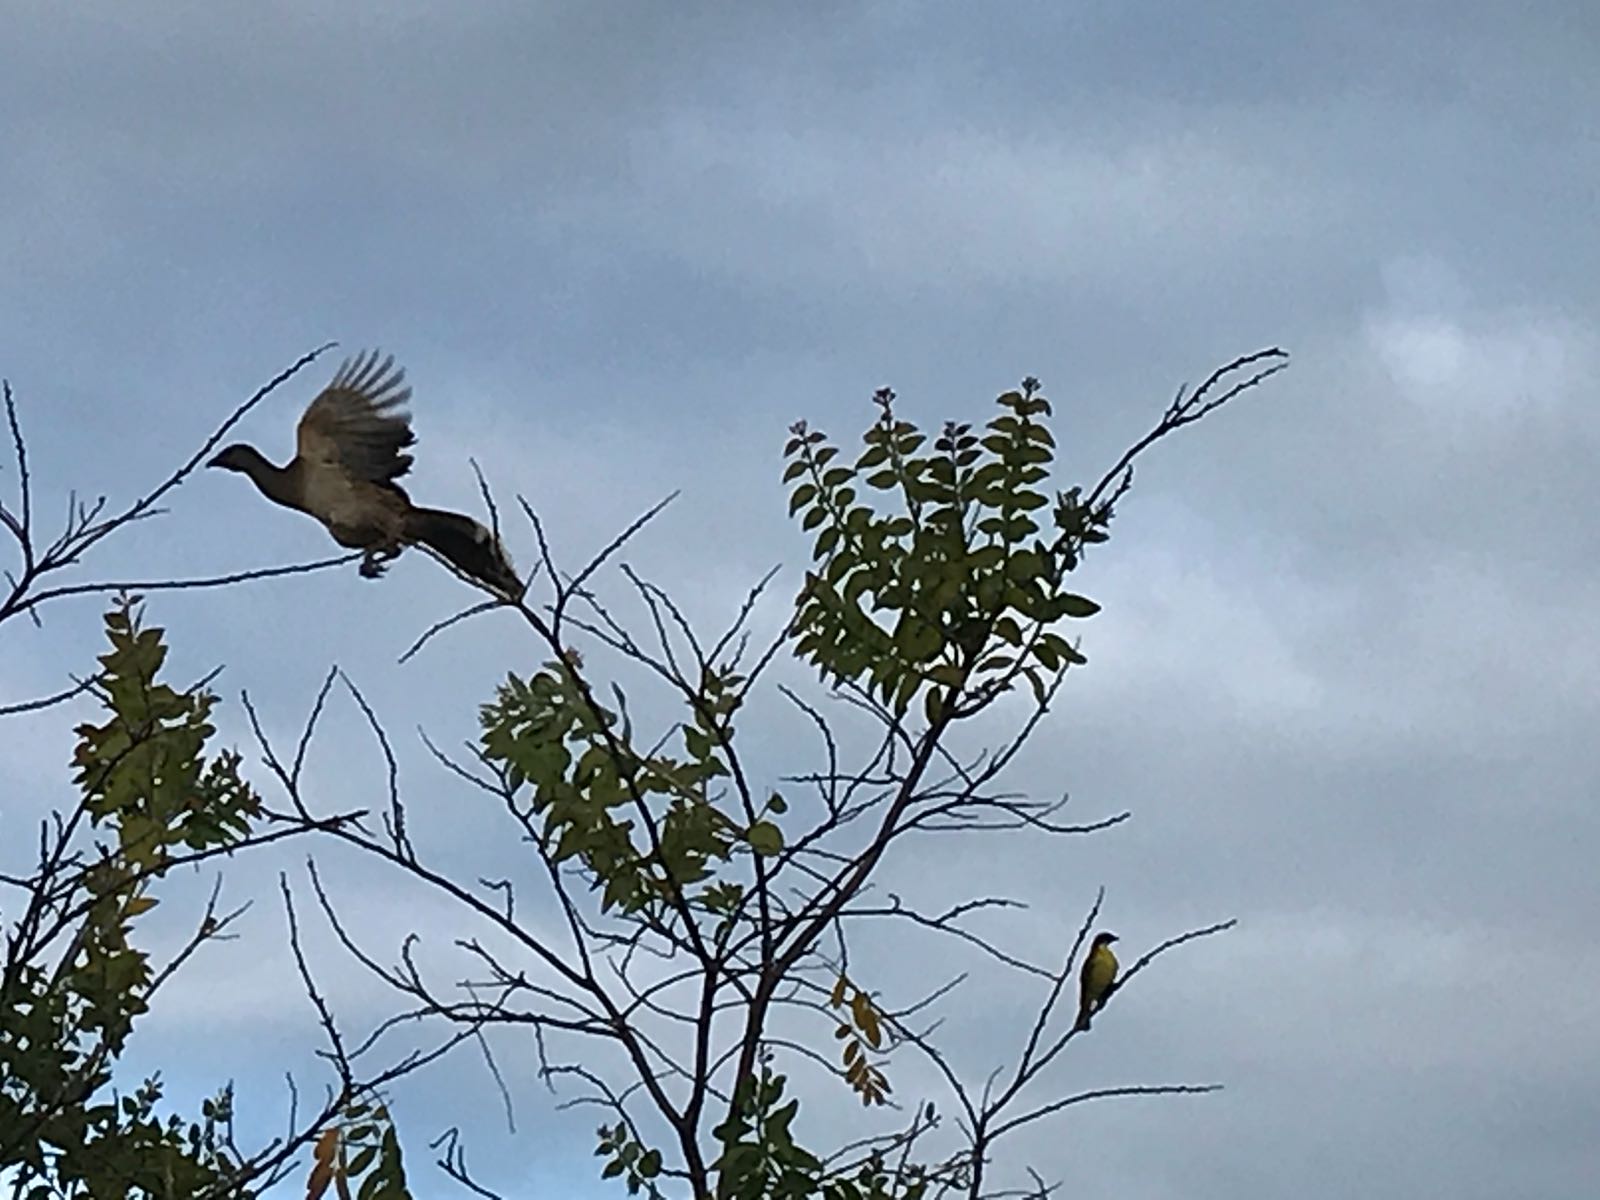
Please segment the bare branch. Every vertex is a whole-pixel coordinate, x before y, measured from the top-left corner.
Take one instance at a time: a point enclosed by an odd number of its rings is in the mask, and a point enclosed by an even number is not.
[[[1110,1087],[1085,1091],[1048,1103],[993,1127],[991,1135],[996,1138],[1032,1122],[1078,1104],[1100,1099],[1131,1096],[1176,1095],[1189,1095],[1204,1094],[1222,1090],[1222,1084],[1193,1085],[1171,1084],[1136,1086]]]
[[[1238,358],[1214,370],[1194,392],[1186,394],[1186,388],[1181,388],[1157,425],[1126,450],[1089,493],[1084,507],[1093,510],[1112,485],[1117,484],[1119,494],[1127,489],[1119,480],[1131,481],[1131,472],[1135,460],[1154,443],[1180,428],[1199,420],[1244,392],[1257,386],[1289,366],[1289,355],[1278,347],[1270,347]],[[1235,372],[1262,362],[1270,364],[1238,382],[1225,387],[1222,393],[1212,396],[1211,391]]]
[[[0,718],[45,709],[74,698],[95,686],[99,682],[101,677],[97,675],[76,682],[72,687],[43,698],[0,706]]]
[[[309,573],[347,564],[360,558],[359,552],[292,565],[250,569],[221,575],[183,579],[132,581],[107,581],[62,586],[37,592],[23,602],[12,607],[11,613],[32,611],[48,601],[74,595],[99,594],[142,594],[147,592],[213,588],[270,578]]]

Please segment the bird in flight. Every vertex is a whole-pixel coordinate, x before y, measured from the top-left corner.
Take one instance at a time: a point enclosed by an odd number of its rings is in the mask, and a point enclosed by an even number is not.
[[[1109,931],[1096,934],[1080,972],[1080,1007],[1074,1030],[1088,1030],[1093,1016],[1104,1004],[1115,981],[1118,969],[1118,962],[1109,944],[1119,939]]]
[[[206,465],[244,473],[268,499],[316,518],[340,545],[364,551],[359,573],[375,579],[407,545],[422,544],[432,549],[464,575],[511,599],[519,599],[524,589],[500,541],[479,522],[463,514],[415,505],[394,481],[408,471],[414,459],[403,451],[416,441],[405,406],[412,393],[404,384],[404,371],[376,350],[346,360],[326,387],[310,403],[297,425],[296,456],[280,468],[249,444],[238,443],[223,449]]]

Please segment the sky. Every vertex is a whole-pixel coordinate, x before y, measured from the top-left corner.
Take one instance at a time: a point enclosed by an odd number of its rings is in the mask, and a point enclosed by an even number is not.
[[[162,478],[255,388],[321,342],[394,351],[409,373],[419,443],[413,495],[474,510],[473,457],[502,498],[525,495],[572,566],[668,492],[681,494],[629,555],[710,628],[770,566],[782,566],[763,628],[777,628],[809,554],[779,484],[786,427],[800,417],[848,441],[871,421],[873,390],[893,385],[909,419],[984,421],[995,394],[1035,374],[1056,406],[1063,484],[1097,478],[1185,383],[1239,354],[1277,344],[1294,355],[1290,371],[1154,451],[1079,584],[1104,610],[1080,629],[1088,656],[1013,781],[1089,816],[1131,809],[1126,826],[1067,844],[915,842],[890,883],[1026,897],[1010,943],[1044,960],[1060,953],[1096,894],[1131,955],[1183,930],[1236,916],[1238,928],[1164,956],[1073,1048],[1059,1087],[1219,1081],[1221,1093],[1080,1105],[1010,1151],[1079,1200],[1374,1195],[1589,1197],[1599,1176],[1598,724],[1600,243],[1587,235],[1600,183],[1600,16],[1589,4],[813,4],[10,5],[0,55],[0,371],[16,392],[44,513],[61,512],[69,492],[128,500]],[[181,677],[222,665],[220,731],[268,786],[237,701],[248,690],[271,734],[291,738],[332,662],[356,679],[395,737],[419,842],[470,879],[508,858],[474,796],[434,765],[413,731],[459,746],[504,672],[534,669],[538,651],[503,613],[451,630],[402,667],[399,652],[463,602],[459,583],[413,554],[375,585],[349,570],[149,598]],[[236,941],[207,948],[136,1036],[129,1071],[159,1066],[180,1103],[235,1078],[251,1129],[282,1122],[286,1067],[315,1090],[315,1019],[290,975],[276,872],[303,894],[310,850],[381,958],[413,930],[444,957],[460,929],[448,908],[325,846],[228,865],[226,896],[253,903]],[[505,1195],[599,1196],[590,1111],[562,1111],[527,1069],[512,1070],[515,1133],[479,1054],[465,1051],[393,1091],[417,1196],[455,1196],[426,1147],[448,1125],[465,1129],[472,1166]],[[202,472],[172,493],[166,514],[104,545],[73,579],[164,579],[318,559],[330,546],[313,522],[265,506],[239,476]],[[0,859],[66,790],[77,708],[8,719],[0,729]],[[0,705],[57,690],[99,652],[99,602],[86,598],[0,628]],[[945,1037],[972,1078],[1003,1062],[1037,997],[1032,983],[982,969],[945,1004]],[[383,761],[346,703],[311,752],[312,787],[330,809],[381,794]],[[278,459],[335,353],[252,411],[238,433]],[[353,1027],[382,1018],[393,1001],[313,932],[329,992]],[[771,778],[809,764],[777,717],[747,729]],[[889,942],[879,984],[900,999],[939,981]],[[529,530],[508,522],[512,553],[532,562]],[[173,901],[204,897],[208,875],[179,883]],[[841,1106],[818,1090],[818,1136]],[[908,1062],[897,1094],[924,1082]]]

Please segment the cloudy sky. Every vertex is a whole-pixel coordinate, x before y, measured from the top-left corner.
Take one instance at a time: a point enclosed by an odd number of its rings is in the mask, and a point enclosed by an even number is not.
[[[1107,920],[1133,953],[1184,929],[1236,915],[1239,928],[1166,957],[1076,1047],[1060,1086],[1218,1081],[1221,1094],[1080,1106],[1016,1152],[1079,1200],[1378,1195],[1591,1197],[1600,1171],[1598,720],[1600,243],[1589,235],[1600,177],[1600,18],[1590,4],[910,4],[504,4],[8,5],[0,57],[0,371],[17,391],[45,513],[76,492],[128,499],[167,473],[260,383],[322,341],[394,350],[416,386],[417,496],[472,507],[471,455],[503,494],[524,493],[573,563],[670,490],[682,494],[632,556],[709,624],[773,563],[791,590],[807,555],[778,485],[785,427],[800,417],[849,439],[871,420],[870,393],[890,383],[914,420],[985,419],[992,396],[1031,372],[1056,402],[1066,481],[1094,476],[1154,419],[1177,385],[1240,353],[1275,344],[1294,352],[1289,373],[1154,453],[1081,587],[1106,607],[1083,631],[1089,658],[1015,782],[1093,815],[1132,808],[1129,826],[1066,846],[988,843],[983,863],[1034,904],[1011,944],[1048,960],[1104,884]],[[498,677],[538,661],[509,619],[481,619],[398,666],[399,651],[462,601],[458,583],[415,555],[374,585],[347,571],[151,599],[185,677],[225,663],[223,737],[245,743],[237,695],[248,688],[272,732],[289,737],[332,661],[355,677],[396,735],[418,835],[469,878],[481,872],[469,795],[429,763],[412,730],[459,744]],[[229,896],[256,901],[238,941],[205,952],[135,1044],[185,1102],[232,1075],[256,1130],[281,1120],[286,1064],[315,1088],[313,1017],[287,975],[274,872],[303,863],[301,850],[229,869]],[[480,1059],[464,1053],[394,1095],[420,1195],[455,1195],[428,1165],[427,1141],[457,1123],[484,1178],[510,1195],[607,1195],[588,1156],[594,1113],[558,1114],[540,1086],[518,1076],[515,1135]],[[264,506],[238,477],[206,472],[177,490],[167,515],[106,546],[78,579],[164,578],[319,558],[328,544],[312,522]],[[56,690],[98,652],[98,603],[87,599],[0,628],[0,704]],[[0,726],[0,843],[66,794],[73,713],[60,710]],[[1022,981],[978,976],[948,1004],[948,1035],[976,1079],[1001,1062],[1034,994]],[[386,955],[408,929],[447,944],[454,917],[386,876],[326,855],[351,913]],[[382,760],[343,710],[311,757],[315,786],[330,809],[379,794]],[[241,434],[286,458],[298,410],[333,364],[318,364],[250,415]],[[354,1026],[390,1003],[322,941],[330,988]],[[925,880],[962,855],[947,841],[915,849],[900,878]],[[779,731],[754,729],[772,777],[807,765]],[[931,979],[886,961],[901,1000]]]

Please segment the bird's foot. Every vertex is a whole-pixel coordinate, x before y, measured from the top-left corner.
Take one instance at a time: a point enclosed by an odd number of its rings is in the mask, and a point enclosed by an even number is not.
[[[365,552],[359,571],[363,577],[374,579],[382,577],[389,563],[400,555],[402,547],[397,545],[369,547]]]

